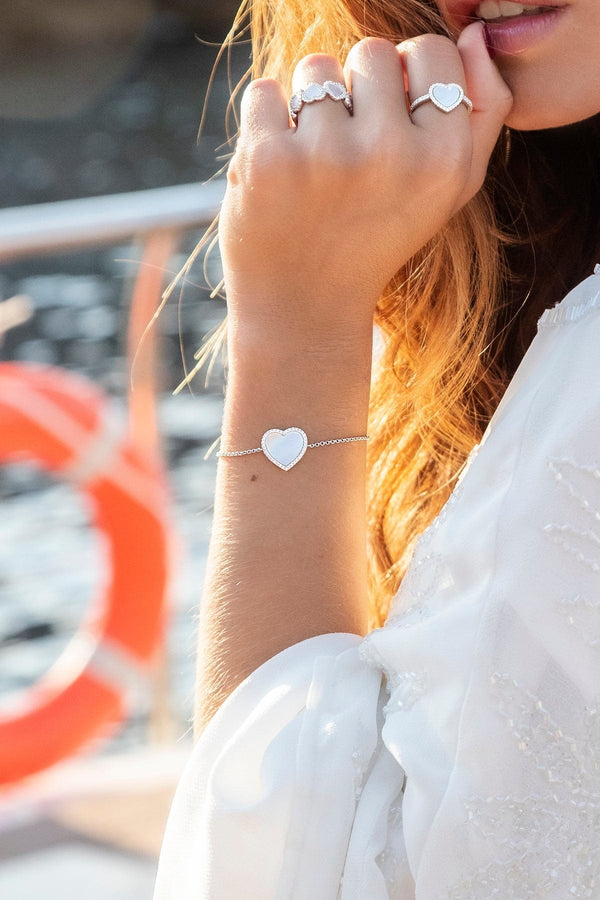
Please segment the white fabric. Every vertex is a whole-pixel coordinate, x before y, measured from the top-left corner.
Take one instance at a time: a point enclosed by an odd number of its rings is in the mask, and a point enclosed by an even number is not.
[[[362,639],[351,635],[323,635],[289,648],[256,671],[223,706],[194,750],[175,797],[161,857],[154,900],[459,900],[600,897],[600,278],[592,275],[542,318],[537,335],[451,500],[421,539],[385,627]]]

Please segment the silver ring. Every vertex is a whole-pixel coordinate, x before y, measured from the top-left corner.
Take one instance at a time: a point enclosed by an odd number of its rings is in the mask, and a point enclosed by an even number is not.
[[[342,101],[351,116],[353,113],[353,102],[351,93],[347,91],[346,86],[340,83],[327,80],[323,84],[315,83],[311,83],[305,88],[293,94],[289,102],[289,109],[290,117],[296,126],[298,122],[298,116],[303,106],[306,104],[322,101],[328,97],[336,101]]]
[[[471,113],[473,109],[473,103],[465,94],[463,89],[459,84],[453,83],[434,83],[429,88],[428,92],[414,100],[410,106],[410,113],[426,102],[431,102],[440,110],[447,113],[464,104]]]

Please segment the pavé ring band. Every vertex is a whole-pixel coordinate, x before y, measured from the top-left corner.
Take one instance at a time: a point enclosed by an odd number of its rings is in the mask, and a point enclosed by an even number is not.
[[[473,102],[466,96],[462,87],[455,83],[434,83],[429,88],[428,92],[412,101],[410,108],[411,115],[419,106],[430,101],[440,110],[447,113],[464,104],[470,113],[473,109]]]
[[[344,84],[327,80],[323,84],[315,83],[311,83],[305,88],[293,94],[289,102],[289,109],[290,117],[296,126],[298,122],[298,116],[304,104],[318,102],[328,98],[337,101],[342,101],[351,116],[353,113],[353,102],[351,93],[346,88]]]

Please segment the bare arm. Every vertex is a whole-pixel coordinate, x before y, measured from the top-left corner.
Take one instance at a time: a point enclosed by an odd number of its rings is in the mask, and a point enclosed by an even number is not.
[[[262,453],[219,460],[214,523],[202,608],[199,698],[208,714],[237,682],[269,657],[301,639],[321,633],[338,631],[364,633],[366,626],[365,442],[358,442],[308,449],[300,462],[288,472],[278,469]],[[367,333],[362,347],[337,354],[297,347],[254,347],[235,352],[229,382],[223,428],[223,447],[236,449],[256,447],[265,428],[298,425],[306,431],[310,442],[366,433],[369,388],[371,335]]]
[[[290,130],[286,102],[279,85],[271,81],[254,82],[244,96],[240,142],[230,169],[220,233],[229,308],[229,374],[221,445],[229,451],[257,447],[265,430],[296,425],[305,430],[311,442],[366,433],[371,361],[372,319],[377,299],[391,277],[477,190],[511,98],[482,45],[481,30],[465,30],[462,55],[450,41],[432,35],[397,48],[379,39],[360,42],[350,54],[345,77],[352,82],[356,115],[352,120],[342,105],[329,100],[302,109],[297,132]],[[364,633],[367,613],[365,495],[365,444],[359,442],[309,449],[294,469],[281,471],[260,454],[219,460],[213,529],[201,612],[196,725],[201,728],[236,685],[266,659],[294,643],[317,634],[336,631]],[[434,79],[468,84],[468,69],[480,87],[472,122],[464,108],[454,111],[450,129],[445,114],[425,105],[410,119],[406,111],[401,58],[408,72],[413,96],[421,95]],[[337,62],[329,57],[308,57],[294,76],[298,85],[345,78]]]

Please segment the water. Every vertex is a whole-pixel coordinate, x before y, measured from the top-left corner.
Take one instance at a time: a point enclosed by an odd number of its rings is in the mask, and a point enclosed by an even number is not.
[[[163,16],[155,19],[128,74],[77,115],[62,120],[3,120],[0,153],[0,199],[4,207],[203,180],[215,172],[219,147],[225,142],[224,109],[228,93],[226,71],[218,72],[202,137],[197,141],[197,130],[216,50],[200,44],[182,23]],[[0,709],[7,708],[48,669],[72,638],[102,582],[102,538],[91,525],[90,512],[78,490],[27,463],[0,468]],[[218,369],[208,389],[197,380],[193,393],[171,394],[183,376],[182,349],[188,367],[202,338],[224,315],[223,302],[209,299],[200,261],[191,274],[179,310],[175,298],[160,318],[159,422],[172,493],[172,518],[178,556],[171,592],[172,615],[168,636],[169,727],[173,736],[188,734],[193,692],[195,619],[204,571],[210,529],[215,460],[204,461],[204,454],[219,432],[222,403],[222,374]],[[124,352],[129,296],[140,248],[124,245],[5,264],[0,273],[0,299],[23,293],[31,299],[34,313],[31,320],[11,330],[0,345],[0,359],[53,365],[84,375],[102,388],[124,415],[129,389],[129,374]],[[149,688],[137,697],[136,705],[124,726],[97,750],[106,754],[146,743],[157,716],[156,697]],[[176,272],[201,235],[186,234],[168,266]],[[234,58],[234,72],[246,67],[247,49]],[[219,279],[219,263],[213,260],[211,281]]]

